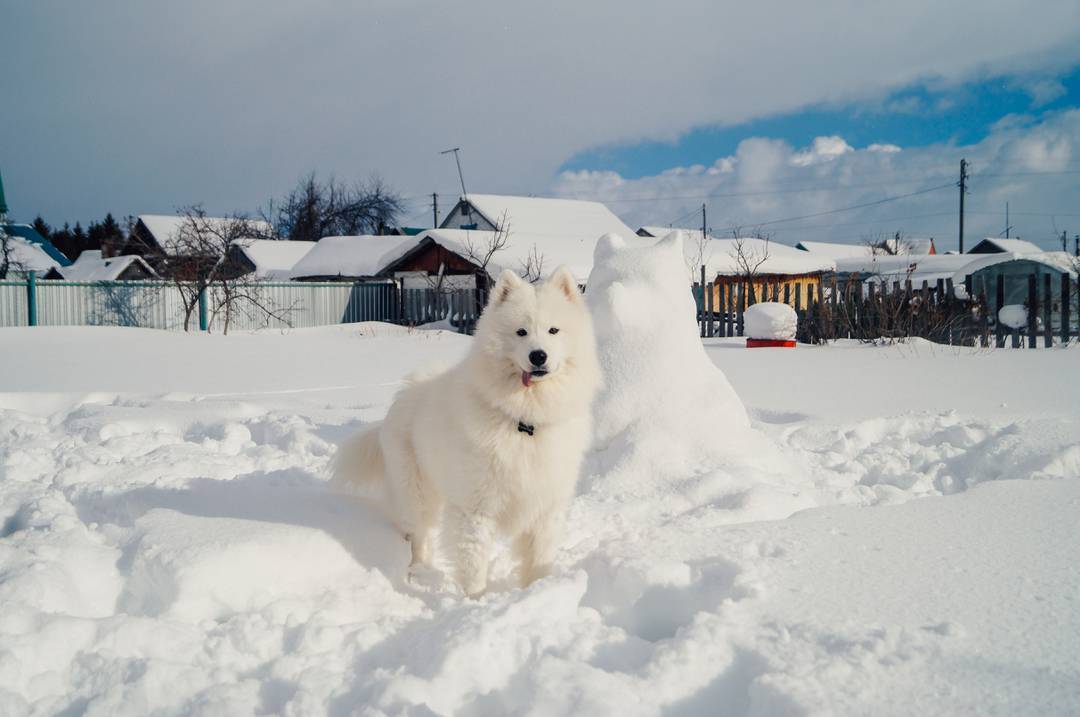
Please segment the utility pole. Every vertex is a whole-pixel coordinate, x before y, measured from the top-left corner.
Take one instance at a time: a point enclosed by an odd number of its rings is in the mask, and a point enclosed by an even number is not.
[[[439,224],[438,212],[437,193],[432,192],[432,198],[433,222],[433,228],[438,228]]]
[[[453,153],[457,167],[463,198],[467,195],[460,161],[459,157],[460,147],[456,147],[441,152],[440,154],[447,155],[445,154]]]
[[[1062,252],[1067,252],[1067,235],[1065,230],[1063,230],[1061,238],[1062,244]]]
[[[1074,235],[1074,256],[1080,257],[1080,234],[1076,234],[1078,235]]]
[[[702,241],[705,241],[707,238],[706,203],[702,203]]]
[[[962,158],[960,164],[960,171],[959,188],[960,192],[959,211],[959,250],[960,254],[964,254],[964,206],[966,190],[967,170],[967,166],[966,159]]]

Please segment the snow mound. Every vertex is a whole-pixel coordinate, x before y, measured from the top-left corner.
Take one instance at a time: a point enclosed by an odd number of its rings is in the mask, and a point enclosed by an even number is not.
[[[1002,307],[999,311],[998,318],[1001,323],[1010,328],[1017,329],[1024,328],[1028,322],[1028,312],[1026,307],[1021,304],[1011,304]]]
[[[722,371],[710,361],[699,338],[682,246],[682,232],[675,232],[654,244],[628,244],[611,233],[599,239],[585,297],[594,317],[597,343],[605,384],[594,405],[594,445],[585,467],[584,490],[646,520],[722,501],[736,513],[762,518],[783,517],[804,506],[787,491],[784,499],[777,501],[770,474],[786,472],[775,446],[765,436],[751,429],[747,411]]]
[[[748,338],[771,340],[794,340],[796,336],[797,324],[797,315],[793,308],[786,304],[774,302],[762,302],[749,307],[744,311],[745,333]]]

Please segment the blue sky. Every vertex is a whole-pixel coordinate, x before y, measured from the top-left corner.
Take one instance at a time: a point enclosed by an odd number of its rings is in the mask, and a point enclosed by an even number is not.
[[[794,147],[805,147],[817,136],[839,135],[857,149],[876,143],[898,145],[907,149],[945,142],[961,145],[974,145],[986,137],[995,123],[1009,115],[1040,115],[1080,105],[1080,65],[1056,75],[1045,75],[1025,80],[1001,76],[954,86],[936,88],[930,83],[917,83],[890,94],[883,99],[831,106],[817,105],[795,112],[764,117],[737,125],[697,127],[685,133],[675,142],[652,141],[602,146],[578,153],[563,164],[562,170],[608,170],[618,172],[623,178],[634,179],[657,174],[669,168],[711,164],[718,158],[732,155],[741,141],[752,136],[784,140]]]

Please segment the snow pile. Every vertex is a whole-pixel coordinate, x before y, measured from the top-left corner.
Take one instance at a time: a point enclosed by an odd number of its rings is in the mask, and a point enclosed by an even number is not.
[[[607,234],[599,240],[585,298],[593,315],[605,385],[594,405],[594,448],[586,467],[586,486],[601,496],[625,501],[623,512],[634,506],[643,513],[662,509],[682,513],[725,498],[733,512],[752,507],[756,517],[784,517],[803,504],[788,491],[779,501],[770,500],[769,474],[785,469],[774,448],[764,436],[750,428],[746,410],[721,370],[709,360],[699,339],[683,256],[683,234],[677,231],[654,243],[629,245],[618,236]]]
[[[998,320],[1004,325],[1013,329],[1020,329],[1026,327],[1028,323],[1028,312],[1026,306],[1019,304],[1010,304],[1001,307],[998,313]]]
[[[744,313],[745,335],[750,338],[769,340],[795,340],[797,327],[797,315],[794,309],[787,304],[775,302],[762,302],[748,307]]]

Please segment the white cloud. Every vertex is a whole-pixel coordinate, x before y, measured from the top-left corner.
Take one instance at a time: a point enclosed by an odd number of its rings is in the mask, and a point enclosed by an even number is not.
[[[630,226],[679,224],[696,227],[701,204],[707,202],[711,228],[721,234],[733,226],[760,227],[782,242],[792,244],[804,239],[853,243],[878,232],[902,231],[910,235],[935,236],[942,251],[956,247],[959,161],[968,159],[972,175],[967,203],[966,238],[997,234],[1004,226],[1004,203],[1010,202],[1012,231],[1048,248],[1058,247],[1055,229],[1080,233],[1080,181],[1080,110],[1055,113],[1039,124],[1000,125],[979,144],[959,147],[947,143],[911,149],[878,144],[855,150],[839,137],[818,137],[809,148],[798,149],[776,139],[756,138],[743,141],[732,156],[719,159],[713,167],[725,167],[727,171],[698,173],[667,172],[630,181],[613,172],[565,172],[556,181],[555,194],[606,201]],[[851,211],[822,214],[840,208],[864,204],[945,184],[943,189]],[[772,223],[777,219],[814,215],[796,221]],[[805,157],[824,157],[825,161],[805,161]]]
[[[5,96],[16,110],[0,116],[4,169],[14,208],[61,218],[102,212],[167,211],[177,204],[205,200],[213,211],[253,207],[290,186],[300,174],[315,168],[350,178],[376,171],[409,194],[454,190],[457,172],[440,150],[461,145],[467,184],[474,190],[527,192],[542,189],[565,160],[579,150],[611,143],[675,138],[695,126],[738,123],[819,103],[869,100],[923,79],[944,87],[989,73],[1032,73],[1052,62],[1080,59],[1080,8],[1074,0],[910,1],[899,3],[853,3],[843,0],[803,3],[678,0],[652,5],[603,0],[585,3],[509,3],[499,0],[431,4],[410,0],[368,3],[193,0],[168,4],[123,0],[78,3],[41,0],[5,5],[5,23],[20,29],[0,45],[0,63],[5,69]]]

